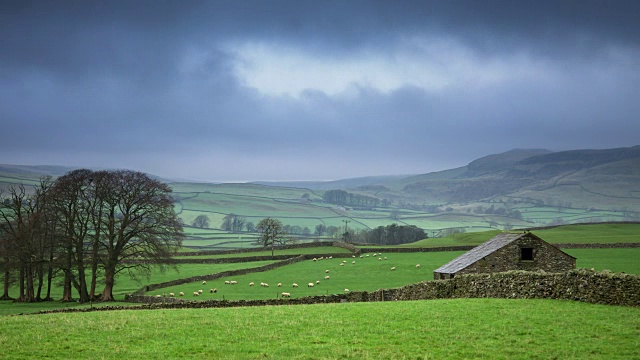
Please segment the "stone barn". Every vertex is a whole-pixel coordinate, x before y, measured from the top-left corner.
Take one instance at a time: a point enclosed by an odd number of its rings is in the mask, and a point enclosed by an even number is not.
[[[511,233],[503,233],[476,247],[434,271],[434,279],[449,279],[459,274],[501,272],[513,270],[560,272],[568,271],[576,268],[576,259],[531,233],[527,232],[519,234]]]

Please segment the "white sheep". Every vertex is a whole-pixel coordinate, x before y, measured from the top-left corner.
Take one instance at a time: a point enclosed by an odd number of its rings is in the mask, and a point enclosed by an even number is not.
[[[213,293],[217,293],[218,290],[216,289],[218,288],[214,288],[213,291]]]
[[[225,281],[224,284],[230,284],[230,281]]]
[[[314,287],[314,283],[310,282],[309,284],[308,282],[308,287]]]
[[[313,258],[313,261],[316,262],[317,260],[317,258]]]
[[[200,293],[196,291],[197,292],[193,292],[193,296],[199,296],[200,294]]]
[[[239,283],[236,281],[232,281],[234,280],[230,281],[230,284],[233,285]]]
[[[325,273],[330,273],[330,270],[327,269],[326,271],[325,269]]]
[[[340,263],[340,266],[344,266],[344,263]]]
[[[293,287],[297,288],[298,286],[298,284],[297,283],[293,283],[292,286]]]
[[[155,297],[157,298],[161,298],[163,296],[161,295],[156,295]]]
[[[387,257],[384,257],[384,260],[387,260]]]
[[[345,288],[344,291],[344,293],[348,293],[351,291],[347,288]]]
[[[420,264],[415,264],[417,265],[414,267],[419,268],[422,266]]]
[[[393,267],[392,266],[391,271],[395,271],[396,269],[397,268]]]
[[[169,293],[169,297],[175,297],[175,294],[173,293]]]
[[[317,279],[316,284],[320,284],[320,281],[318,280]]]
[[[264,283],[264,287],[269,287],[269,284],[268,283]]]
[[[250,286],[254,286],[255,285],[254,282],[250,282],[249,285]]]
[[[330,276],[324,276],[326,277],[323,279],[328,280],[330,279]]]
[[[282,292],[281,296],[284,298],[290,298],[291,296],[291,294],[287,292]]]
[[[282,283],[278,283],[277,286],[278,287],[282,287]]]
[[[352,261],[352,264],[356,264],[356,261]]]
[[[205,285],[206,285],[206,281],[202,281],[202,284]]]
[[[379,257],[378,260],[381,261],[382,261],[382,258]]]
[[[214,293],[214,289],[210,289],[210,293]]]
[[[184,292],[179,292],[179,296],[184,296]]]
[[[377,256],[377,253],[374,253],[373,255],[374,257]]]

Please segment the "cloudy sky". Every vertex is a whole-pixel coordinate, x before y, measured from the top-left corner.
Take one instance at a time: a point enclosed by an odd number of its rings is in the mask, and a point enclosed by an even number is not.
[[[544,148],[552,150],[625,147],[640,144],[640,1],[474,1],[55,1],[1,1],[0,10],[0,164],[44,164],[135,169],[167,177],[217,181],[276,180],[328,180],[371,175],[424,173],[464,165],[479,157],[516,148]]]

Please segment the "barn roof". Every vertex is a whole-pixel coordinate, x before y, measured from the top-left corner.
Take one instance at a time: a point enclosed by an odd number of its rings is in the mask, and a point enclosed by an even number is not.
[[[442,273],[455,273],[467,267],[488,255],[525,235],[534,235],[529,233],[522,233],[518,234],[510,233],[504,233],[498,235],[484,243],[463,254],[437,269],[433,272]]]

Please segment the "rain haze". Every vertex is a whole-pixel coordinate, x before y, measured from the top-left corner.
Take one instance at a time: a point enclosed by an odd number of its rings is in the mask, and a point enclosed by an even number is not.
[[[2,1],[0,8],[0,163],[135,169],[164,177],[210,181],[297,180],[326,180],[375,175],[418,174],[461,166],[479,157],[516,148],[542,148],[554,150],[615,148],[640,144],[640,1],[569,1],[61,1]]]

